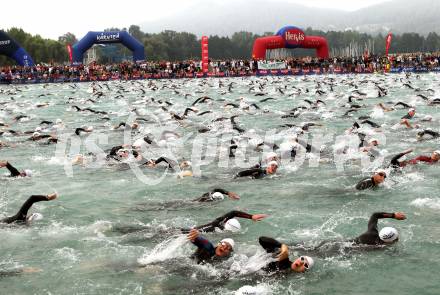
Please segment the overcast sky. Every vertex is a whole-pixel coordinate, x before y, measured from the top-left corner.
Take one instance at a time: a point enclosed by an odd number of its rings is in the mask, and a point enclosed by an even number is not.
[[[138,24],[144,22],[168,17],[189,6],[202,1],[206,2],[211,0],[156,0],[150,1],[134,0],[108,0],[104,1],[84,0],[65,1],[59,0],[24,0],[16,1],[2,1],[1,8],[0,29],[6,29],[13,27],[19,27],[32,34],[40,34],[42,37],[56,39],[67,32],[72,32],[79,39],[89,31],[97,31],[112,27],[127,28],[132,24]],[[390,0],[267,0],[277,2],[293,2],[309,6],[347,10],[351,11]],[[235,0],[214,0],[222,3]],[[246,0],[252,6],[253,0]]]

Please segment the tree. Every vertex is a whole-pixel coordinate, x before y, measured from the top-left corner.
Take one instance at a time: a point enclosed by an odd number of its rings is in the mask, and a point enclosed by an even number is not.
[[[78,42],[76,36],[72,33],[69,32],[59,37],[58,38],[58,42],[59,42],[65,45],[69,44],[72,45]]]

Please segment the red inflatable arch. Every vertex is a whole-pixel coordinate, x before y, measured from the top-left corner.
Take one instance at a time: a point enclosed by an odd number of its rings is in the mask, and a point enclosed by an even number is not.
[[[304,32],[300,29],[296,27],[292,26],[286,26],[278,31],[275,36],[272,36],[257,38],[254,43],[253,48],[252,58],[257,59],[265,59],[267,49],[290,48],[299,48],[316,49],[316,53],[319,58],[323,58],[325,59],[329,57],[329,50],[327,41],[324,37],[312,36],[306,36]]]

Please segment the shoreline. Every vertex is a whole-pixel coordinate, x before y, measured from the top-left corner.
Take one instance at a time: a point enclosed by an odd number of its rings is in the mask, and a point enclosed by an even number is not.
[[[440,73],[440,67],[436,67],[432,69],[411,67],[407,68],[393,68],[386,72],[357,71],[349,72],[342,69],[337,69],[330,71],[323,71],[320,69],[309,70],[311,69],[301,70],[296,69],[292,70],[259,70],[254,73],[244,73],[231,75],[224,72],[203,74],[199,73],[187,74],[183,76],[174,77],[158,74],[147,74],[142,77],[136,77],[126,78],[116,77],[89,79],[84,79],[76,78],[72,79],[68,78],[62,78],[42,80],[37,79],[27,80],[22,79],[18,80],[4,81],[6,80],[0,81],[0,85],[23,85],[57,83],[63,84],[68,83],[97,82],[120,81],[158,80],[191,79],[218,78],[229,78],[252,77],[265,77],[298,76],[337,75],[364,74],[388,74],[411,73]]]

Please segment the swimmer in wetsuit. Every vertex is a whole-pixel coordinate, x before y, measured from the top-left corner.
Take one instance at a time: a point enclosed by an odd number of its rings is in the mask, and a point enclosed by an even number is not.
[[[379,184],[384,182],[384,181],[387,176],[386,172],[381,169],[376,171],[372,177],[369,177],[362,180],[356,185],[356,189],[359,190],[371,189],[372,188],[378,187]]]
[[[278,163],[276,161],[272,161],[270,162],[269,162],[266,168],[254,168],[242,171],[236,174],[234,178],[244,177],[248,177],[248,176],[255,179],[258,179],[262,178],[267,175],[271,175],[276,173],[278,167]]]
[[[270,263],[263,269],[270,272],[287,270],[289,269],[295,272],[299,272],[301,273],[311,269],[314,264],[314,260],[308,256],[301,256],[292,262],[289,258],[288,247],[286,244],[282,244],[276,240],[272,238],[263,236],[259,238],[259,242],[261,246],[265,249],[267,253],[273,253],[277,254],[276,258],[277,260]]]
[[[42,201],[49,201],[53,200],[57,198],[57,193],[52,193],[54,194],[46,195],[33,195],[28,198],[17,213],[13,216],[2,219],[0,222],[9,224],[12,223],[26,223],[28,220],[28,210],[31,208],[34,203]]]
[[[223,200],[225,195],[234,200],[237,200],[241,198],[235,193],[230,191],[223,190],[225,189],[216,188],[211,191],[204,194],[200,197],[192,200],[192,202],[211,202],[219,200]]]
[[[403,161],[399,161],[399,159],[403,157],[403,156],[412,152],[414,150],[410,149],[398,154],[392,158],[390,166],[394,168],[399,168],[404,167],[410,164],[413,165],[422,162],[429,164],[433,164],[437,163],[440,159],[440,150],[435,151],[430,155],[432,156],[424,156],[422,155],[417,157],[410,160]]]
[[[217,218],[213,221],[209,223],[202,225],[194,227],[196,229],[202,232],[212,232],[216,230],[216,229],[221,230],[226,230],[235,232],[241,230],[241,226],[236,218],[241,218],[250,219],[254,221],[260,221],[268,216],[265,214],[249,214],[245,212],[239,211],[234,210],[229,212],[226,214]],[[190,231],[190,229],[182,229],[181,232],[186,233]]]
[[[235,243],[232,239],[228,238],[220,241],[216,247],[208,240],[200,235],[200,232],[196,229],[192,229],[188,235],[188,240],[192,242],[198,248],[194,254],[191,257],[195,259],[199,263],[212,262],[223,259],[229,257],[231,253],[234,249]]]
[[[10,177],[31,177],[33,173],[32,172],[31,170],[27,169],[21,172],[13,166],[7,161],[0,161],[0,168],[6,167],[10,172]]]
[[[401,212],[391,213],[377,212],[372,214],[370,218],[368,224],[368,230],[353,240],[352,241],[357,244],[376,245],[380,245],[393,243],[398,240],[398,234],[396,230],[391,228],[384,228],[379,233],[377,225],[379,219],[388,218],[392,218],[398,220],[405,220],[406,216]]]

